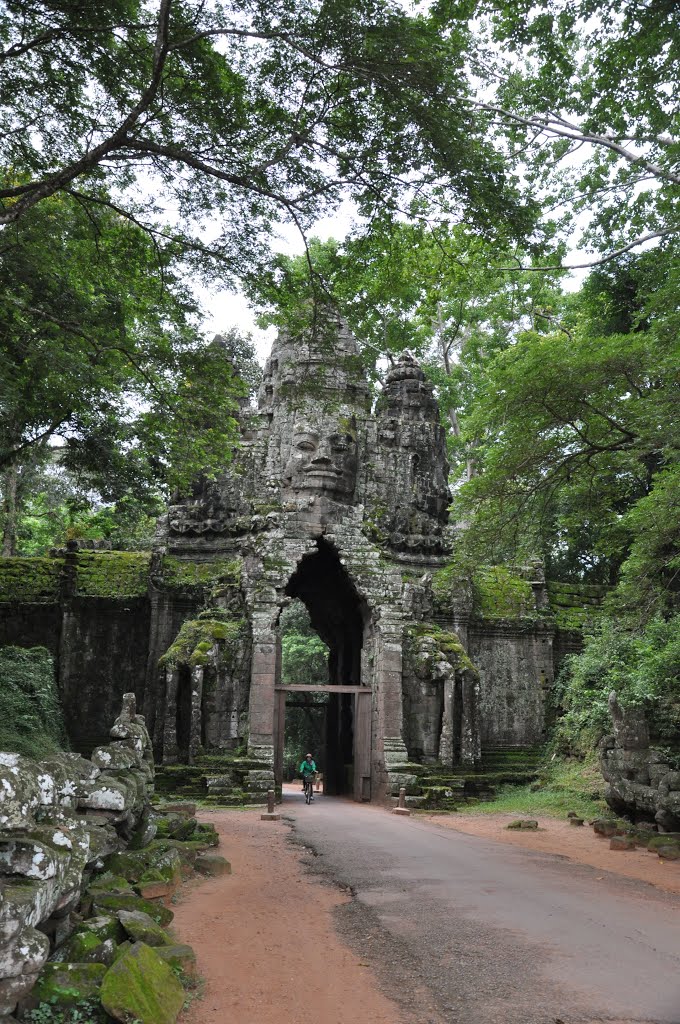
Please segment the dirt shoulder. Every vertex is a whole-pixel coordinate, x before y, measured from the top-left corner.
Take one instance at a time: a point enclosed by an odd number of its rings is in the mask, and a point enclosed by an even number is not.
[[[614,851],[609,849],[609,840],[596,835],[586,823],[583,827],[572,827],[567,821],[527,814],[539,823],[539,831],[520,830],[507,830],[507,824],[521,816],[517,814],[457,814],[449,816],[439,815],[421,817],[439,826],[515,846],[561,856],[572,861],[628,878],[643,881],[667,892],[680,893],[680,862],[666,862],[655,853],[640,849],[628,851]]]
[[[231,862],[233,874],[206,881],[196,879],[183,888],[175,910],[173,930],[179,940],[193,946],[204,985],[203,997],[194,1001],[182,1017],[183,1024],[225,1024],[231,1020],[244,1024],[286,1024],[322,1021],[326,1024],[351,1024],[368,1019],[374,1024],[401,1024],[400,1009],[381,993],[371,971],[335,936],[332,911],[350,898],[306,872],[297,853],[287,841],[289,829],[285,822],[260,822],[260,811],[214,811],[199,817],[214,823],[222,838],[219,852]]]

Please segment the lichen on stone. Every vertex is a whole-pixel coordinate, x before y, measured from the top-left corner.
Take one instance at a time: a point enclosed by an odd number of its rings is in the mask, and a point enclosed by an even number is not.
[[[149,569],[151,556],[145,552],[132,552],[116,551],[114,552],[79,552],[77,557],[76,580],[76,594],[80,596],[119,599],[143,597],[147,594]]]

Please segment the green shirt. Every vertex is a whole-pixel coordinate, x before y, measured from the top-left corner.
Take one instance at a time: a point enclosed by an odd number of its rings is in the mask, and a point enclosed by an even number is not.
[[[317,770],[314,760],[308,761],[304,759],[300,766],[300,772],[303,776],[308,774],[315,773]]]

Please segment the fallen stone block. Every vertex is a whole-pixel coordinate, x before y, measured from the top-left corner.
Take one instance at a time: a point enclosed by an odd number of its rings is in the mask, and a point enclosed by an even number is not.
[[[130,1021],[136,1021],[140,1024],[174,1024],[184,1003],[184,992],[170,965],[163,960],[154,949],[144,943],[137,942],[124,952],[107,971],[102,984],[100,996],[103,1007],[114,1020],[126,1024]]]
[[[196,858],[194,866],[196,871],[202,874],[216,877],[231,873],[231,866],[230,862],[220,855],[209,853],[200,853]]]
[[[59,963],[49,962],[43,968],[29,996],[20,1003],[23,1012],[36,1007],[41,1003],[49,1003],[56,1007],[69,1007],[88,999],[97,998],[107,969],[106,965],[99,963]]]
[[[680,844],[667,843],[657,848],[657,853],[659,858],[670,861],[680,861]]]
[[[196,813],[196,804],[191,802],[174,802],[161,805],[154,808],[157,812],[165,814],[166,813],[178,814],[190,817],[194,817]]]
[[[155,903],[141,898],[133,893],[113,893],[99,895],[95,897],[93,906],[96,913],[115,914],[121,910],[133,911],[137,910],[146,913],[159,924],[163,926],[169,925],[174,917],[173,911],[159,903]]]
[[[570,825],[580,827],[584,825],[584,819],[574,816],[573,817],[569,817],[569,821]]]
[[[399,807],[399,806],[392,809],[392,813],[396,815],[403,816],[411,816],[411,810],[406,807]]]
[[[139,911],[119,911],[117,916],[128,937],[134,942],[143,942],[152,947],[167,945],[172,943],[164,929],[159,925],[146,913]]]
[[[635,849],[635,840],[632,836],[624,835],[615,835],[610,838],[610,843],[609,845],[611,850],[623,851]]]
[[[184,944],[172,944],[155,948],[158,956],[171,966],[174,970],[179,970],[185,975],[189,977],[195,977],[197,972],[196,963],[196,956],[194,951],[191,946]]]
[[[605,819],[597,819],[592,822],[594,832],[606,838],[609,838],[619,833],[620,829],[616,821]]]
[[[35,974],[24,974],[12,977],[3,978],[0,982],[0,1018],[3,1019],[13,1012],[16,1006],[26,998],[33,988],[39,975]]]
[[[506,827],[507,829],[516,830],[525,830],[534,831],[538,829],[538,821],[531,819],[519,819],[509,823]]]

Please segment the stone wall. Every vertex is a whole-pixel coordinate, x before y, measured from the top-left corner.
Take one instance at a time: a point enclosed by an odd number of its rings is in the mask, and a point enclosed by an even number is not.
[[[143,719],[136,714],[134,694],[125,694],[122,711],[111,730],[111,743],[95,748],[90,761],[72,753],[57,754],[39,763],[12,753],[0,753],[0,1019],[11,1015],[18,1001],[29,993],[49,955],[74,929],[73,914],[80,901],[83,887],[90,874],[103,864],[103,857],[125,848],[134,837],[143,842],[154,773],[150,742]]]
[[[488,620],[470,625],[468,633],[468,648],[470,655],[480,674],[480,706],[479,711],[482,746],[533,746],[545,741],[545,695],[553,680],[553,656],[552,645],[554,629],[550,623],[528,619],[522,621],[502,620]]]
[[[607,784],[605,799],[615,812],[626,815],[635,823],[654,822],[661,831],[680,832],[680,772],[675,761],[665,752],[650,746],[649,730],[642,708],[622,708],[614,691],[609,695],[609,707],[613,730],[612,734],[603,737],[599,744],[601,772]]]

